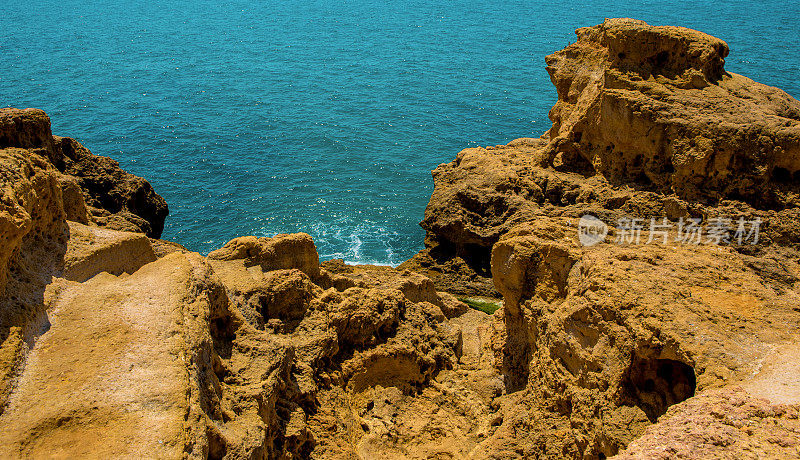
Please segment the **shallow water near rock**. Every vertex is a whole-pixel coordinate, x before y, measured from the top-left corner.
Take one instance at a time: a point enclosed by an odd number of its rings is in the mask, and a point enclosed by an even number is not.
[[[522,136],[538,136],[550,126],[546,116],[556,98],[541,58],[575,41],[575,27],[602,22],[603,17],[630,16],[652,23],[693,27],[726,40],[732,49],[725,69],[783,89],[799,98],[800,17],[790,1],[649,2],[637,5],[622,1],[556,2],[463,2],[450,4],[316,1],[303,3],[227,1],[93,2],[6,2],[0,22],[0,47],[4,62],[0,90],[0,106],[37,107],[50,113],[55,134],[74,136],[94,153],[114,157],[125,170],[147,178],[172,208],[163,236],[206,254],[237,235],[306,231],[314,237],[322,259],[341,258],[352,262],[398,264],[422,248],[423,232],[418,226],[433,186],[429,171],[439,163],[451,161],[462,147],[504,143]]]

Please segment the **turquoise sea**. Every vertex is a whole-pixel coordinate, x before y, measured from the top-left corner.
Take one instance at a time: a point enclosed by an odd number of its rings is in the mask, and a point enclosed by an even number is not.
[[[659,25],[684,25],[725,39],[732,49],[726,68],[800,96],[800,1],[779,1],[529,1],[391,2],[164,0],[146,1],[0,0],[0,106],[39,107],[51,115],[54,134],[75,137],[96,154],[115,157],[127,171],[147,178],[171,206],[163,237],[205,253],[240,235],[305,231],[315,237],[322,259],[341,258],[353,262],[398,264],[422,248],[423,232],[418,225],[433,187],[429,171],[466,146],[503,144],[517,137],[538,136],[550,126],[546,115],[556,96],[544,67],[544,56],[574,41],[574,28],[601,23],[604,17],[634,17]]]

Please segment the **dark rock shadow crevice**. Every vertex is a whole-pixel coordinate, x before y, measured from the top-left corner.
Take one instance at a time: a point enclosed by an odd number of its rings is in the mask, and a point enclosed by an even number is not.
[[[665,413],[669,407],[694,396],[696,389],[696,375],[693,367],[677,360],[644,357],[635,353],[628,372],[621,386],[621,400],[624,404],[637,406],[643,410],[651,422],[655,423],[659,417]]]

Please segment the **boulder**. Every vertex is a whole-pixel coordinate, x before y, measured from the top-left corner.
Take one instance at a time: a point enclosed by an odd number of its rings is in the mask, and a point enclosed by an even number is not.
[[[302,271],[312,278],[319,277],[319,257],[315,246],[310,236],[304,233],[277,235],[272,238],[259,238],[252,236],[235,238],[219,249],[208,254],[209,259],[226,261],[242,259],[247,266],[259,265],[264,271],[295,268]]]
[[[102,272],[118,275],[125,273],[131,274],[146,264],[156,260],[156,256],[151,245],[149,238],[139,233],[121,232],[98,227],[87,226],[76,222],[69,222],[69,238],[64,259],[63,277],[68,280],[82,282]]]

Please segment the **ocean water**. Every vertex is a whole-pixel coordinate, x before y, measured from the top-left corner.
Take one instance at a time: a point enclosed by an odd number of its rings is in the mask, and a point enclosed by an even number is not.
[[[539,135],[550,126],[546,115],[556,96],[544,67],[544,56],[574,41],[574,28],[601,23],[604,17],[635,17],[658,25],[684,25],[725,39],[732,49],[726,68],[800,96],[800,3],[796,1],[561,1],[472,1],[450,2],[169,0],[142,1],[0,0],[0,106],[43,108],[51,115],[54,134],[75,137],[96,154],[113,157],[128,171],[147,178],[171,206],[163,237],[205,254],[236,236],[305,231],[314,237],[322,259],[341,258],[351,262],[397,264],[421,249],[424,235],[418,225],[433,187],[429,170],[452,160],[463,147],[504,143],[519,137]]]

